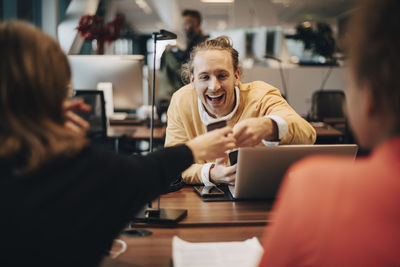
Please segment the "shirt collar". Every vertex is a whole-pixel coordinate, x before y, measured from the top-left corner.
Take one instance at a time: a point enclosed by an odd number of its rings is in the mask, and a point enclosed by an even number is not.
[[[205,109],[200,98],[198,96],[198,107],[201,120],[204,125],[207,125],[211,123],[224,120],[228,121],[232,119],[232,118],[235,114],[238,108],[240,101],[240,91],[238,87],[235,87],[235,91],[236,101],[235,106],[231,113],[228,114],[223,117],[219,118],[214,118],[209,115]]]

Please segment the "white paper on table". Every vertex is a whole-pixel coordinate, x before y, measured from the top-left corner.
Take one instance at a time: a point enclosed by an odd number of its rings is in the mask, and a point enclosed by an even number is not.
[[[174,267],[205,267],[203,266],[211,267],[215,266],[222,267],[257,267],[263,253],[263,249],[260,243],[256,237],[244,241],[232,242],[196,242],[198,243],[184,241],[175,235],[172,240],[172,252]]]

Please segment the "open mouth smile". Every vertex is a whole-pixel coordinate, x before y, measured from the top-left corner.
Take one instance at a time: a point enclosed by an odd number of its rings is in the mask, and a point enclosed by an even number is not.
[[[206,95],[206,99],[214,105],[216,104],[220,104],[223,100],[224,99],[225,93],[221,93],[223,94],[215,95]]]

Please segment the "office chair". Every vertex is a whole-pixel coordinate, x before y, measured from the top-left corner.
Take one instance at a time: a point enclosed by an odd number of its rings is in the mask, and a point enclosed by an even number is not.
[[[345,95],[343,91],[339,90],[320,90],[313,93],[312,97],[312,101],[311,110],[309,118],[312,121],[324,121],[325,119],[334,118],[345,119],[343,108],[344,103],[345,99]]]
[[[312,100],[311,111],[308,117],[308,121],[323,121],[341,131],[344,133],[344,137],[338,143],[355,143],[353,134],[348,126],[347,119],[344,112],[345,96],[344,92],[341,90],[319,90],[314,92],[312,96]]]

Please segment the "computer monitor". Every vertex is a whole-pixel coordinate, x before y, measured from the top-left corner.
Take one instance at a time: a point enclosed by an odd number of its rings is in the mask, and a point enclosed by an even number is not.
[[[250,30],[253,34],[253,40],[252,44],[253,54],[256,59],[260,60],[264,59],[265,55],[268,55],[277,58],[281,58],[281,49],[282,35],[282,31],[281,27],[260,27],[256,28],[253,28]]]
[[[252,43],[251,44],[253,57],[258,60],[263,60],[266,53],[265,46],[266,48],[266,38],[267,28],[265,27],[259,27],[257,28],[252,28],[251,31],[253,35]]]
[[[113,102],[115,111],[130,111],[135,109],[148,102],[146,98],[148,95],[143,88],[143,73],[144,57],[141,55],[128,55],[124,56],[108,55],[69,55],[68,57],[72,73],[72,84],[75,90],[84,89],[96,89],[99,82],[108,82],[112,83],[113,93]]]
[[[212,39],[220,36],[223,35],[230,37],[233,43],[233,48],[234,48],[238,51],[239,55],[239,61],[241,61],[246,58],[246,33],[247,33],[246,29],[229,29],[231,30],[218,31],[214,31],[210,32],[210,39]]]

